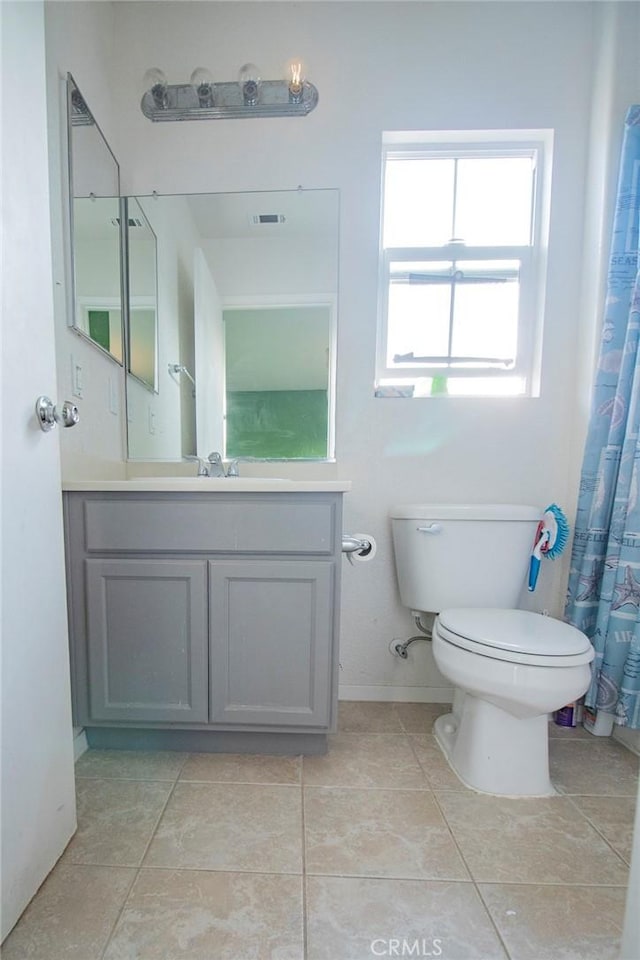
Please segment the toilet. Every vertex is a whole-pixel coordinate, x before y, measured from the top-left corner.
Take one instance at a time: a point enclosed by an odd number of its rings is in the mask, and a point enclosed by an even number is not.
[[[437,742],[460,780],[473,789],[489,794],[515,796],[545,796],[555,794],[549,775],[548,746],[548,714],[583,695],[589,685],[594,650],[583,632],[554,618],[516,608],[526,581],[529,558],[541,511],[531,506],[496,504],[459,505],[421,504],[397,506],[391,513],[396,568],[402,603],[417,616],[428,613],[436,614],[432,635],[434,658],[442,674],[455,686],[452,712],[438,718],[434,730]]]

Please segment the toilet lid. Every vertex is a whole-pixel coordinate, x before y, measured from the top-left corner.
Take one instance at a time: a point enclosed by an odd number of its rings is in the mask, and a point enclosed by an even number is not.
[[[521,654],[545,657],[557,657],[577,656],[592,650],[589,639],[578,629],[554,618],[527,611],[489,608],[460,608],[442,611],[439,615],[439,621],[447,631],[464,639],[496,649]]]

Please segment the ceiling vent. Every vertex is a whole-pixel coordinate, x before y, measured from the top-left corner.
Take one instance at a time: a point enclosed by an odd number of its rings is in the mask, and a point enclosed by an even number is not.
[[[250,216],[250,223],[254,225],[276,224],[280,224],[284,223],[286,219],[284,215],[280,214],[257,214]]]
[[[138,218],[134,217],[128,217],[128,224],[129,228],[142,228],[144,225],[142,221]],[[115,217],[110,219],[113,226],[118,227],[120,226],[120,217]]]

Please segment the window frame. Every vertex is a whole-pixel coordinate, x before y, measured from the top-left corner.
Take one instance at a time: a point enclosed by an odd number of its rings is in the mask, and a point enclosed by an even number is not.
[[[548,240],[553,130],[510,130],[506,131],[463,131],[387,132],[383,134],[379,250],[378,331],[376,349],[376,384],[385,381],[407,384],[416,379],[439,377],[462,379],[483,378],[497,381],[507,377],[525,379],[525,396],[539,396],[541,343]],[[513,260],[519,262],[519,304],[517,324],[517,351],[514,366],[437,364],[391,365],[387,362],[389,326],[388,307],[391,262],[440,262],[454,260],[461,264],[465,261]],[[532,158],[534,165],[532,205],[531,240],[530,245],[470,246],[457,242],[432,247],[384,247],[384,208],[386,167],[388,159],[524,157]]]

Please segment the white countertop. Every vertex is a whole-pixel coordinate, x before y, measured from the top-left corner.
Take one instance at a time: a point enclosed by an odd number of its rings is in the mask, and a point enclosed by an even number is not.
[[[292,480],[276,478],[253,478],[249,477],[227,478],[183,477],[145,477],[122,480],[95,480],[63,481],[62,486],[63,491],[108,492],[179,492],[254,493],[283,493],[346,492],[351,489],[351,481],[341,480]]]

